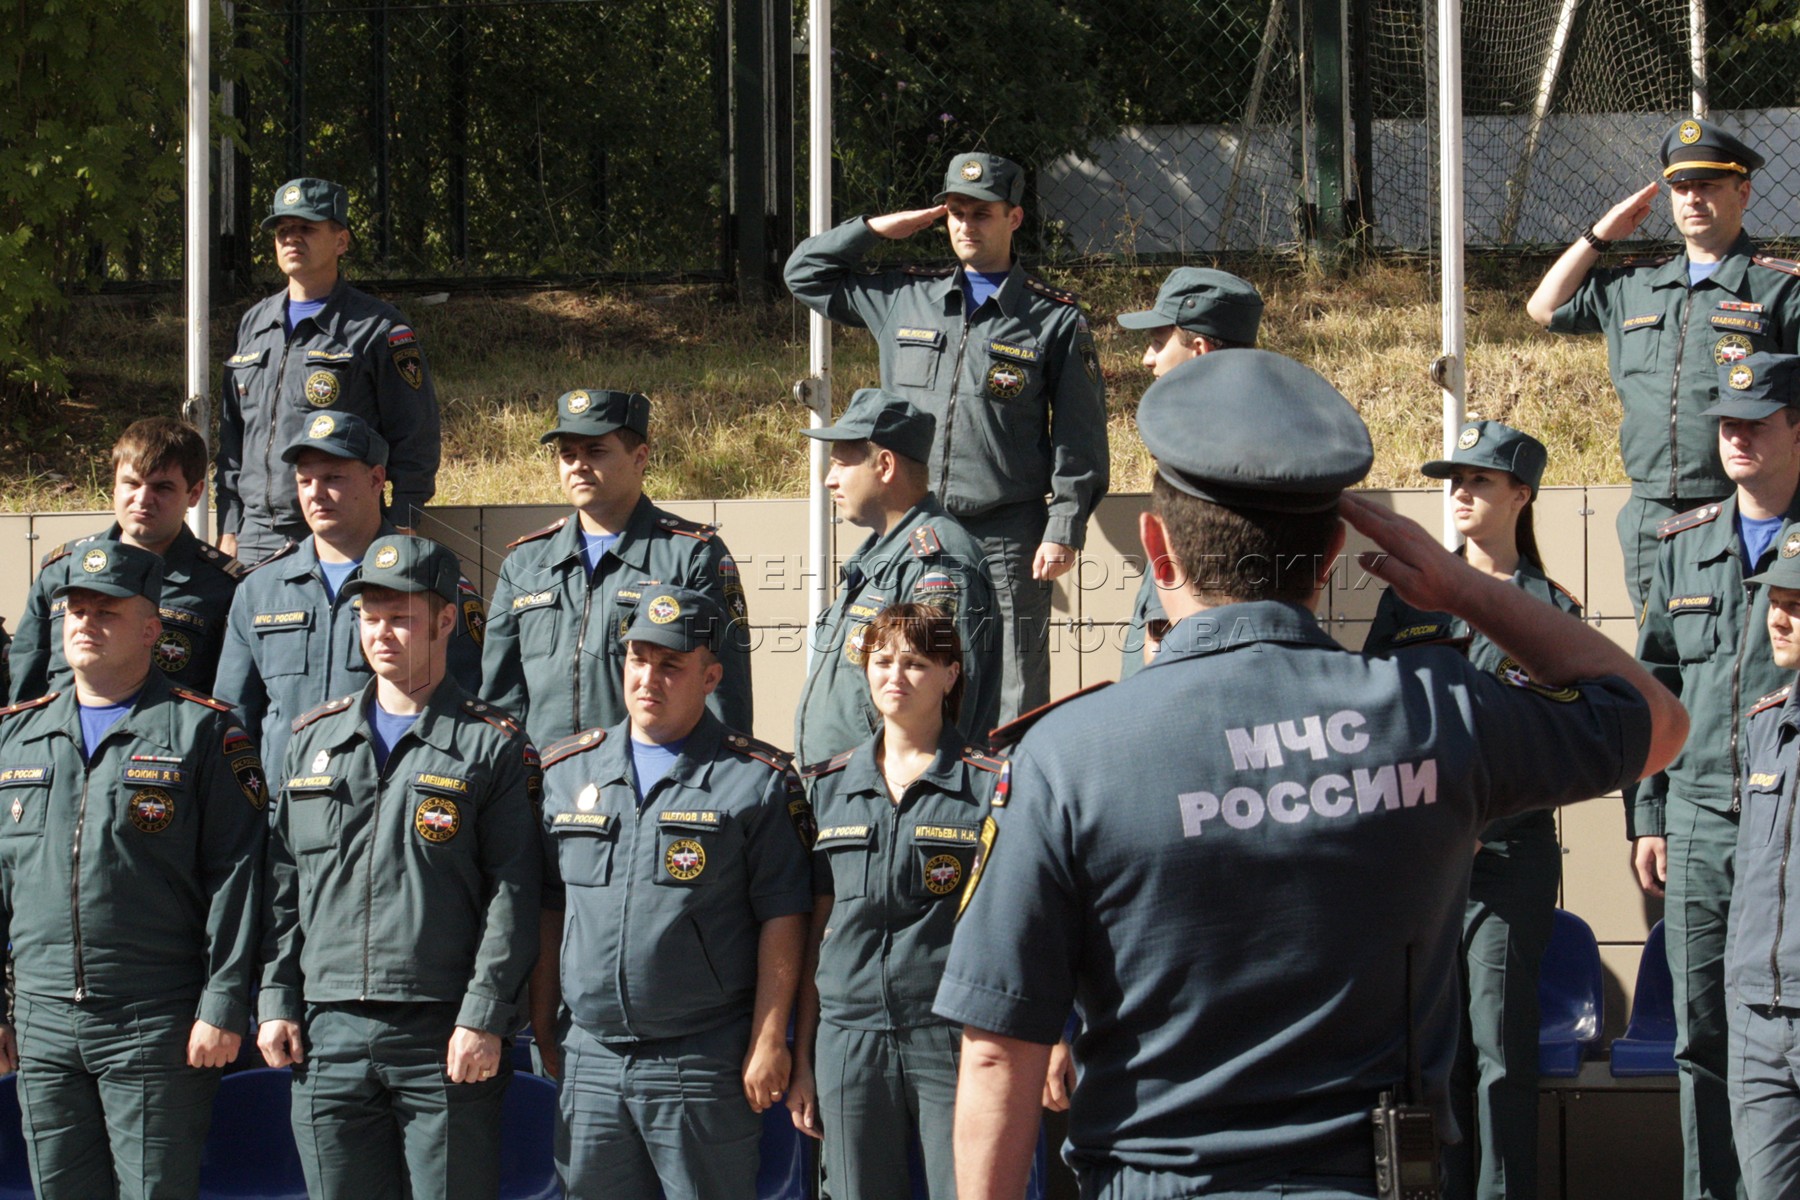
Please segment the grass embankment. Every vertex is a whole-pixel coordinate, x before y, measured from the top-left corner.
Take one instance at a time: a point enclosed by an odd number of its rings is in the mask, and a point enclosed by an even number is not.
[[[743,307],[720,302],[710,289],[644,288],[601,292],[555,291],[524,295],[459,295],[435,306],[405,295],[395,298],[421,334],[443,409],[445,440],[439,504],[560,502],[548,451],[536,443],[555,395],[574,386],[645,390],[654,400],[651,490],[657,498],[797,496],[806,491],[805,415],[790,387],[806,368],[806,313],[792,302]],[[1378,451],[1372,486],[1419,486],[1416,464],[1438,453],[1440,398],[1426,372],[1439,347],[1436,279],[1425,264],[1372,261],[1337,279],[1319,279],[1285,263],[1243,269],[1268,299],[1263,344],[1313,365],[1352,399],[1371,426]],[[181,391],[183,330],[177,306],[166,302],[91,302],[76,310],[71,400],[15,424],[0,455],[0,496],[9,512],[110,507],[106,450],[122,426],[141,415],[176,412]],[[1481,263],[1468,290],[1469,410],[1534,432],[1551,447],[1547,484],[1621,482],[1615,435],[1619,415],[1599,338],[1556,338],[1539,331],[1522,310],[1538,268]],[[1108,267],[1050,275],[1084,294],[1109,387],[1114,491],[1146,490],[1150,463],[1135,435],[1132,415],[1149,376],[1139,364],[1143,340],[1112,323],[1117,311],[1148,306],[1164,270]],[[846,329],[836,340],[837,403],[876,379],[875,353],[868,335]],[[244,304],[214,317],[214,362],[223,361]]]

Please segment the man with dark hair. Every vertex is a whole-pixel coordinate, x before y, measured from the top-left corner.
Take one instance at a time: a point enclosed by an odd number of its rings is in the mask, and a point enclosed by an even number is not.
[[[862,389],[834,426],[805,431],[830,445],[831,467],[825,482],[843,519],[872,532],[841,566],[839,594],[814,627],[812,663],[796,714],[796,751],[803,763],[820,762],[865,740],[881,726],[865,670],[865,632],[876,615],[889,605],[911,601],[935,606],[954,619],[964,647],[964,696],[956,725],[971,742],[981,743],[997,722],[1001,674],[1001,637],[991,585],[981,567],[982,549],[928,490],[926,463],[935,429],[932,418],[907,401],[876,389]]]
[[[185,524],[187,510],[197,502],[205,483],[206,449],[200,433],[185,423],[163,416],[133,422],[118,439],[112,450],[114,523],[108,529],[56,547],[45,556],[29,593],[11,651],[12,701],[18,702],[67,688],[71,673],[62,651],[62,624],[66,603],[52,594],[78,575],[85,548],[99,541],[117,541],[150,551],[164,560],[160,612],[163,627],[152,656],[156,666],[170,681],[210,695],[226,628],[225,617],[244,569],[238,562],[197,538]]]
[[[1108,487],[1109,459],[1103,380],[1088,324],[1073,294],[1048,286],[1026,271],[1013,254],[1013,239],[1024,218],[1025,174],[1019,165],[995,154],[963,153],[952,158],[933,207],[852,220],[800,244],[787,263],[785,278],[796,299],[833,320],[870,329],[879,343],[881,388],[915,403],[937,423],[928,483],[938,500],[984,547],[1004,632],[1000,718],[1006,721],[1049,700],[1050,583],[1070,569],[1084,543],[1088,518]],[[957,267],[862,270],[859,259],[883,240],[910,238],[945,218]]]
[[[44,1200],[194,1196],[221,1069],[235,1060],[248,1019],[262,873],[266,788],[256,746],[224,704],[171,683],[152,661],[164,624],[158,615],[163,559],[138,546],[92,539],[81,548],[69,579],[54,590],[70,687],[0,711],[0,882],[0,943],[9,945],[9,1023],[0,1027],[0,1072],[16,1069],[34,1192]]]
[[[415,331],[397,309],[350,286],[341,278],[340,261],[350,250],[348,198],[343,186],[322,179],[298,178],[277,189],[261,227],[273,233],[275,257],[288,282],[284,290],[252,307],[240,322],[235,348],[224,367],[217,462],[216,495],[221,548],[253,564],[310,533],[291,476],[279,456],[319,413],[356,416],[366,422],[390,446],[391,515],[396,525],[412,528],[433,495],[440,454],[440,418],[434,387]]]
[[[500,1188],[501,1104],[512,1073],[504,1042],[521,1025],[524,988],[537,948],[540,864],[535,805],[540,782],[538,756],[517,724],[467,693],[449,676],[447,657],[462,595],[458,561],[451,551],[422,538],[383,535],[341,594],[357,603],[361,646],[375,677],[358,692],[326,703],[296,721],[271,836],[258,1044],[271,1067],[294,1066],[293,1125],[310,1196],[317,1200],[494,1197]]]
[[[622,689],[623,633],[646,595],[658,587],[684,586],[711,596],[733,622],[717,646],[724,674],[707,705],[729,727],[749,731],[753,720],[748,609],[738,567],[714,526],[684,519],[655,506],[643,491],[649,456],[650,399],[640,393],[577,388],[558,397],[556,425],[539,440],[556,446],[558,478],[575,512],[510,544],[493,597],[483,659],[483,698],[522,721],[536,743],[544,746],[587,727],[617,723],[625,713]]]
[[[1087,1196],[1305,1195],[1375,1197],[1371,1118],[1384,1092],[1431,1108],[1441,1134],[1451,1134],[1445,1087],[1458,1036],[1457,957],[1474,838],[1494,816],[1593,797],[1667,763],[1686,732],[1680,703],[1598,631],[1454,557],[1415,524],[1343,493],[1373,462],[1367,431],[1349,403],[1313,371],[1262,350],[1203,356],[1170,372],[1144,395],[1137,422],[1157,467],[1154,502],[1139,528],[1174,622],[1156,659],[1135,677],[1046,714],[1023,738],[998,789],[934,1011],[965,1026],[954,1124],[960,1200],[995,1200],[1024,1193],[1050,1049],[1072,1009],[1081,1020],[1067,1154]],[[1312,615],[1345,538],[1340,514],[1386,553],[1364,561],[1420,608],[1455,611],[1508,650],[1507,669],[1484,674],[1449,646],[1368,659],[1337,646]],[[1258,565],[1203,574],[1214,558]]]

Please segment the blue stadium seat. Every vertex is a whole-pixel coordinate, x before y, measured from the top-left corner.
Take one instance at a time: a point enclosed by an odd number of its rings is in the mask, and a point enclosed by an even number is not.
[[[1539,1071],[1542,1076],[1573,1077],[1579,1073],[1581,1062],[1592,1051],[1601,1036],[1604,1023],[1603,971],[1596,939],[1586,921],[1560,908],[1554,911],[1552,933],[1542,964],[1539,982],[1540,1026]]]
[[[1626,1033],[1611,1044],[1611,1073],[1616,1077],[1634,1077],[1675,1074],[1677,1070],[1674,1053],[1676,1030],[1672,993],[1672,979],[1667,960],[1663,922],[1658,921],[1650,932],[1643,949]]]
[[[1048,1152],[1047,1139],[1041,1123],[1027,1186],[1026,1200],[1045,1200],[1048,1189]],[[924,1173],[920,1144],[916,1131],[910,1141],[908,1155],[912,1200],[929,1200]],[[768,1198],[759,1196],[759,1200]]]
[[[533,1038],[529,1025],[527,1027],[513,1034],[510,1056],[515,1072],[521,1074],[536,1074],[533,1051]]]
[[[32,1200],[34,1195],[30,1181],[26,1147],[22,1130],[21,1115],[17,1092],[17,1077],[15,1073],[0,1077],[0,1200]]]
[[[555,1171],[553,1149],[554,1129],[557,1106],[557,1086],[550,1080],[530,1074],[515,1074],[508,1087],[503,1107],[499,1197],[503,1200],[558,1200],[561,1194]]]
[[[759,1200],[812,1200],[814,1175],[812,1140],[794,1128],[789,1110],[784,1103],[777,1103],[764,1112],[756,1193]]]
[[[306,1200],[306,1187],[292,1132],[290,1113],[290,1070],[262,1068],[234,1072],[223,1078],[214,1105],[212,1127],[202,1152],[200,1193],[201,1200]]]

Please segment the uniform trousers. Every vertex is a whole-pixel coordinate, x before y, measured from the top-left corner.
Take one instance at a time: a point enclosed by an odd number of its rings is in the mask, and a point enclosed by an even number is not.
[[[575,1022],[568,1022],[561,1041],[562,1069],[555,1154],[558,1172],[570,1200],[755,1200],[763,1118],[750,1107],[743,1090],[743,1065],[750,1041],[747,1017],[695,1035],[633,1042],[604,1042]]]
[[[502,1103],[511,1075],[510,1057],[503,1049],[499,1071],[491,1080],[452,1084],[445,1070],[458,1007],[456,1002],[309,1004],[305,1028],[305,1059],[293,1072],[292,1123],[311,1200],[490,1200],[498,1191]]]
[[[908,1150],[912,1134],[918,1133],[929,1200],[954,1200],[956,1193],[952,1146],[954,1106],[961,1037],[960,1027],[936,1024],[900,1030],[876,1031],[844,1028],[822,1020],[816,1038],[815,1071],[824,1136],[821,1150],[827,1200],[907,1200],[913,1193],[909,1176]]]
[[[309,536],[311,531],[304,523],[270,525],[250,513],[244,513],[234,557],[247,566],[254,566],[283,548],[289,540],[300,541]]]
[[[198,1193],[201,1150],[211,1123],[213,1101],[222,1071],[187,1066],[187,1047],[198,1004],[198,997],[136,1001],[90,999],[80,1002],[18,994],[14,1003],[20,1058],[17,1086],[30,1171],[38,1200],[178,1200]]]
[[[1047,508],[1038,502],[1011,505],[957,518],[981,546],[986,572],[993,585],[1003,638],[1001,695],[997,724],[1006,724],[1021,714],[1046,704],[1050,700],[1049,627],[1053,584],[1032,579],[1032,564],[1047,525]]]

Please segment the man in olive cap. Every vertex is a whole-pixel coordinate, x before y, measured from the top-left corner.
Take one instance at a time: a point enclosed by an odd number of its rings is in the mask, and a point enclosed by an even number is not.
[[[1800,356],[1756,354],[1718,368],[1718,402],[1701,413],[1715,428],[1716,454],[1735,489],[1730,497],[1666,520],[1658,530],[1660,545],[1639,634],[1637,657],[1688,706],[1694,732],[1676,762],[1626,792],[1626,829],[1640,886],[1650,896],[1663,896],[1667,953],[1672,976],[1687,1197],[1731,1198],[1738,1194],[1739,1171],[1727,1085],[1729,1001],[1725,990],[1724,967],[1742,792],[1742,720],[1762,696],[1783,682],[1783,674],[1765,653],[1756,652],[1768,611],[1766,588],[1746,583],[1776,556],[1782,522],[1800,517]]]
[[[1074,1050],[1082,1069],[1069,1114],[1069,1158],[1089,1196],[1376,1195],[1370,1114],[1383,1091],[1431,1108],[1447,1135],[1446,1077],[1458,1037],[1457,958],[1472,844],[1488,819],[1599,795],[1669,760],[1686,730],[1680,704],[1598,631],[1454,557],[1415,523],[1343,493],[1370,469],[1373,447],[1355,410],[1320,376],[1264,350],[1235,350],[1178,366],[1145,393],[1137,421],[1156,463],[1153,506],[1139,526],[1174,622],[1156,659],[1136,677],[1057,707],[1023,736],[988,821],[934,1011],[965,1026],[955,1115],[958,1194],[968,1200],[1024,1193],[1049,1052],[1073,1009],[1083,1025]],[[1345,539],[1344,518],[1385,554],[1367,563],[1420,607],[1458,613],[1506,648],[1523,670],[1482,673],[1451,647],[1425,647],[1374,660],[1340,648],[1312,615]]]
[[[911,401],[937,421],[928,483],[940,501],[984,547],[1003,619],[1005,669],[999,714],[1006,721],[1049,700],[1050,582],[1070,569],[1084,543],[1088,517],[1109,486],[1109,463],[1103,380],[1088,324],[1073,294],[1049,286],[1028,273],[1013,255],[1013,239],[1023,220],[1024,174],[1018,165],[994,154],[966,153],[953,157],[933,207],[852,220],[800,244],[788,261],[785,280],[798,301],[838,322],[870,329],[879,344],[881,388]],[[906,239],[942,219],[946,218],[955,267],[864,271],[859,260],[884,239]]]
[[[1604,333],[1612,378],[1623,407],[1619,444],[1633,491],[1616,526],[1626,564],[1626,580],[1634,605],[1642,606],[1655,562],[1658,524],[1690,508],[1726,497],[1733,489],[1717,457],[1714,424],[1702,414],[1717,398],[1717,369],[1757,352],[1794,353],[1800,340],[1800,266],[1763,255],[1744,230],[1744,215],[1752,194],[1752,174],[1765,164],[1762,155],[1710,120],[1689,117],[1670,129],[1660,145],[1664,179],[1669,185],[1671,214],[1685,251],[1671,258],[1600,268],[1597,260],[1615,241],[1630,238],[1650,214],[1658,186],[1653,182],[1621,201],[1585,230],[1550,268],[1527,303],[1527,312],[1541,325],[1557,333]]]
[[[0,1072],[16,1069],[34,1192],[44,1200],[197,1195],[201,1154],[222,1069],[236,1058],[248,1018],[261,886],[267,790],[255,744],[225,705],[172,683],[152,662],[159,637],[163,558],[140,547],[102,538],[82,544],[77,565],[52,597],[65,604],[60,633],[71,686],[0,711],[0,943],[10,945],[11,1024],[0,1026]]]
[[[412,528],[434,493],[440,454],[440,421],[437,399],[417,334],[397,309],[348,285],[340,275],[340,261],[350,248],[347,193],[341,185],[320,179],[299,178],[277,189],[261,227],[273,233],[276,260],[287,279],[287,289],[253,306],[241,320],[234,350],[224,366],[216,488],[221,549],[252,565],[308,533],[291,477],[278,457],[317,413],[352,414],[367,422],[390,446],[391,517],[398,526]]]
[[[1147,331],[1149,339],[1142,361],[1155,380],[1183,363],[1207,353],[1234,348],[1253,348],[1257,342],[1264,302],[1254,286],[1239,277],[1217,269],[1181,267],[1167,276],[1150,310],[1121,313],[1116,319],[1123,328]],[[1130,677],[1143,667],[1148,655],[1154,652],[1168,621],[1148,566],[1124,634],[1120,678]]]

